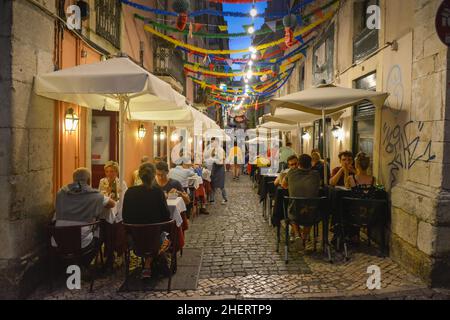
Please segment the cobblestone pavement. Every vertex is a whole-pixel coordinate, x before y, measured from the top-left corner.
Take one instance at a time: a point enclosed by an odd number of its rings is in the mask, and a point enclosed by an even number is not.
[[[95,282],[94,293],[87,293],[87,284],[80,290],[58,289],[49,294],[46,288],[38,289],[31,299],[226,299],[417,299],[450,299],[450,292],[429,289],[416,278],[404,271],[390,259],[378,257],[375,251],[370,250],[364,246],[352,252],[350,261],[345,261],[338,255],[334,253],[334,264],[329,264],[322,253],[314,253],[308,246],[306,252],[302,249],[302,244],[297,243],[292,246],[289,264],[285,265],[283,254],[276,252],[276,232],[262,216],[262,209],[255,191],[252,187],[249,178],[245,176],[238,182],[228,180],[227,185],[229,200],[227,205],[220,205],[220,194],[216,198],[216,204],[208,207],[211,215],[198,217],[191,223],[186,235],[186,248],[203,248],[203,258],[197,290],[162,292],[116,292],[124,280],[121,269],[113,275]],[[369,291],[365,285],[369,275],[366,268],[374,264],[381,268],[382,290]]]

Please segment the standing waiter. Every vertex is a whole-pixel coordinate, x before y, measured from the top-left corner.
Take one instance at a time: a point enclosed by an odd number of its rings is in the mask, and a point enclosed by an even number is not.
[[[223,199],[222,204],[225,205],[228,201],[226,192],[225,187],[225,167],[224,163],[225,157],[225,152],[223,148],[219,144],[217,139],[213,137],[211,140],[210,148],[205,152],[205,161],[208,163],[212,163],[211,178],[212,191],[210,200],[211,204],[215,202],[215,193],[217,189],[221,190],[222,197]]]

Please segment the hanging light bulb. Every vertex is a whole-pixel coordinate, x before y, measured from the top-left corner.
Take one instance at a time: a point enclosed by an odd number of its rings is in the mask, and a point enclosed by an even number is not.
[[[251,7],[253,8],[250,10],[250,16],[252,17],[256,17],[256,16],[258,13],[256,8],[255,7]]]
[[[254,63],[253,60],[249,60],[248,63],[248,64],[250,67],[253,66]]]
[[[244,79],[244,83],[248,84],[249,83],[249,79],[245,77]]]
[[[255,31],[254,27],[252,26],[250,26],[247,30],[247,31],[249,34],[253,34]]]
[[[252,53],[251,55],[251,59],[254,60],[258,59],[257,58],[257,57],[256,53]]]
[[[257,51],[255,47],[251,46],[250,46],[248,50],[252,53],[255,54],[257,53]]]
[[[250,69],[248,70],[246,75],[248,79],[251,79],[253,77],[253,73],[252,69]]]

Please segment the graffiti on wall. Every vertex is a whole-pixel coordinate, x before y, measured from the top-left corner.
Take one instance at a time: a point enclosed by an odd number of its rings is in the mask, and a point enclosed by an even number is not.
[[[402,125],[398,125],[392,126],[386,123],[383,125],[383,145],[385,152],[390,156],[388,164],[390,172],[391,182],[391,186],[396,184],[400,170],[409,170],[419,161],[423,161],[427,162],[432,161],[436,157],[431,150],[431,140],[427,143],[425,148],[419,148],[419,144],[421,140],[420,134],[423,130],[424,126],[424,122],[418,122],[410,121]],[[408,129],[417,124],[418,135],[411,139],[409,139],[407,134]]]

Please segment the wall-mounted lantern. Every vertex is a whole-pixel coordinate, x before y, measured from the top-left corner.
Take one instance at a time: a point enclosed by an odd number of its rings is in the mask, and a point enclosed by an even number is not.
[[[343,138],[344,133],[341,122],[340,124],[339,122],[338,124],[334,125],[331,131],[332,135],[338,140],[342,140]]]
[[[146,127],[145,129],[144,124],[141,124],[138,129],[138,135],[139,139],[143,139],[145,137],[146,133]]]
[[[65,116],[65,131],[71,133],[76,131],[78,126],[79,120],[79,118],[75,113],[73,108],[71,108],[67,110]]]
[[[302,138],[305,140],[309,140],[311,139],[311,135],[310,135],[309,131],[303,130],[302,134]]]

